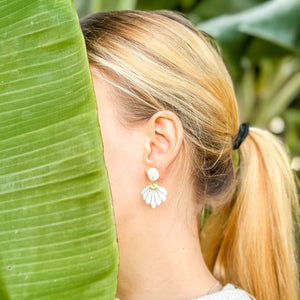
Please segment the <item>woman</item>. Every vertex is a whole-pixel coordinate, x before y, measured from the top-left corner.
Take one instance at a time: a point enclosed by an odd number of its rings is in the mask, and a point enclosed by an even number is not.
[[[239,126],[236,102],[231,80],[218,52],[208,39],[181,16],[167,11],[144,12],[138,11],[119,11],[92,15],[81,21],[86,43],[98,108],[99,121],[104,145],[104,154],[111,186],[119,246],[120,261],[118,278],[117,297],[123,300],[146,299],[164,300],[186,299],[251,299],[245,291],[259,299],[281,299],[298,300],[298,272],[296,263],[292,211],[298,219],[299,211],[294,180],[287,157],[280,143],[268,132],[252,128],[248,129],[246,123]],[[213,213],[205,224],[199,240],[199,226],[203,209],[206,204],[213,208]],[[233,164],[233,153],[239,153],[238,165]]]

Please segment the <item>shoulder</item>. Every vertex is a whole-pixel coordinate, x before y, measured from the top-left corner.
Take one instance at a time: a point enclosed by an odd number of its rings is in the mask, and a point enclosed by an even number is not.
[[[251,297],[250,296],[246,291],[236,288],[231,284],[227,284],[222,290],[216,293],[209,295],[204,296],[199,298],[193,299],[190,300],[250,300],[255,298]]]

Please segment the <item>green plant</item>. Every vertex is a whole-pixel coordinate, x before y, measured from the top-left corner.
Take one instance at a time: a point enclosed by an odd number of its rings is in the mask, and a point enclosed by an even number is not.
[[[252,125],[268,129],[277,134],[284,140],[292,157],[300,156],[300,128],[297,116],[299,117],[300,65],[299,57],[300,51],[300,37],[298,33],[300,25],[299,15],[300,11],[300,2],[296,0],[288,0],[286,1],[268,1],[245,10],[239,11],[235,14],[220,16],[199,23],[198,27],[212,35],[219,42],[225,60],[234,80],[240,111],[240,118],[242,122],[248,122]],[[274,121],[279,121],[278,127]]]
[[[94,12],[107,11],[115,10],[134,9],[136,6],[137,0],[73,0],[74,5],[77,11],[79,16],[82,17],[86,15]]]
[[[0,298],[4,300],[28,299],[114,299],[115,295],[118,258],[116,236],[108,181],[104,161],[96,107],[84,44],[76,14],[71,2],[67,0],[48,1],[28,0],[0,1],[0,204]]]

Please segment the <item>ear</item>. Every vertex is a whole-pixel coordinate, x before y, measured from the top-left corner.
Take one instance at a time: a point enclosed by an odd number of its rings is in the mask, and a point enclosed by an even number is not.
[[[180,120],[174,112],[168,111],[161,111],[156,113],[149,119],[145,125],[144,129],[147,136],[145,145],[144,150],[144,162],[147,168],[153,167],[157,168],[160,174],[160,178],[163,178],[168,168],[172,163],[178,155],[183,143],[183,129],[182,124]]]

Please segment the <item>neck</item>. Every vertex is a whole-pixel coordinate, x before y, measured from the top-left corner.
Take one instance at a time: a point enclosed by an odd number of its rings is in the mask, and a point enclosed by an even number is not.
[[[200,247],[196,217],[188,224],[179,218],[178,213],[180,210],[182,219],[182,210],[177,208],[170,213],[171,209],[166,201],[164,209],[162,206],[157,209],[153,209],[143,206],[141,210],[148,209],[147,213],[143,212],[135,214],[135,217],[117,226],[120,260],[118,280],[117,296],[123,300],[129,300],[144,299],[142,300],[179,299],[185,300],[199,297],[207,294],[211,287],[215,284],[216,280],[209,271],[204,262]],[[169,198],[169,203],[172,203]]]

